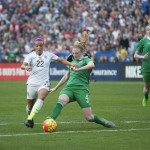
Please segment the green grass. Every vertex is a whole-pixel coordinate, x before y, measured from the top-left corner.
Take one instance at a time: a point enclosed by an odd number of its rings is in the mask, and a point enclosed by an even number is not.
[[[87,122],[83,116],[82,112],[77,103],[72,103],[64,107],[64,108],[57,120],[58,127],[56,132],[52,133],[45,133],[42,128],[42,124],[46,117],[46,116],[50,115],[52,109],[55,105],[57,101],[59,92],[62,88],[54,93],[48,95],[41,110],[35,117],[35,125],[33,129],[27,128],[23,123],[27,116],[25,108],[27,103],[26,100],[26,86],[25,82],[21,81],[0,81],[0,146],[0,150],[45,150],[49,149],[62,150],[101,150],[99,149],[108,150],[150,150],[150,104],[145,108],[142,107],[141,103],[143,96],[142,91],[144,82],[102,82],[90,83],[90,96],[92,108],[93,113],[112,121],[116,124],[117,128],[113,129],[109,129],[97,124]],[[57,82],[52,81],[52,87],[54,87]],[[130,121],[128,123],[125,121]]]

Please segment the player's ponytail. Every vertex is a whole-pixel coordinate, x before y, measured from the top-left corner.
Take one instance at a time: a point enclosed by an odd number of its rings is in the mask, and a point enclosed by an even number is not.
[[[80,41],[76,41],[74,44],[74,48],[77,48],[81,50],[81,52],[85,52],[87,48],[86,48],[89,41],[89,33],[90,35],[89,31],[84,31],[82,34],[82,38],[81,36]]]

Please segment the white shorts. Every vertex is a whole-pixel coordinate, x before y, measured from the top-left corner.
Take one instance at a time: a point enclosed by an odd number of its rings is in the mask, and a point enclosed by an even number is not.
[[[50,90],[50,86],[41,85],[43,86],[39,85],[27,85],[27,99],[36,99],[38,95],[38,91],[41,89],[43,89],[43,88],[48,90],[49,91]]]

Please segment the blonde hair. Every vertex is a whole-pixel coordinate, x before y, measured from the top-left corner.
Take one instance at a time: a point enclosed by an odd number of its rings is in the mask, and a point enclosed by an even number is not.
[[[77,48],[81,50],[81,52],[85,52],[87,48],[87,45],[89,41],[89,35],[90,35],[89,31],[84,31],[82,34],[82,38],[81,36],[80,41],[78,41],[74,42],[74,48]]]

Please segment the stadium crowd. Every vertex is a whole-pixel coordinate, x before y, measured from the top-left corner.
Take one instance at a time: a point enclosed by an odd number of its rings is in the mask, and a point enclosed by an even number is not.
[[[145,28],[150,18],[150,0],[1,0],[0,5],[0,62],[23,62],[25,55],[30,52],[33,48],[33,44],[34,38],[40,36],[44,38],[45,44],[45,50],[48,50],[56,54],[56,55],[62,52],[70,52],[72,48],[73,42],[81,37],[82,31],[86,29],[90,31],[90,43],[88,47],[88,51],[91,55],[93,59],[98,62],[132,62],[136,61],[133,57],[134,52],[136,47],[139,40],[145,36]],[[107,54],[112,51],[114,55],[105,55],[105,51]],[[101,57],[96,57],[97,53],[101,53],[104,55],[98,55]]]

